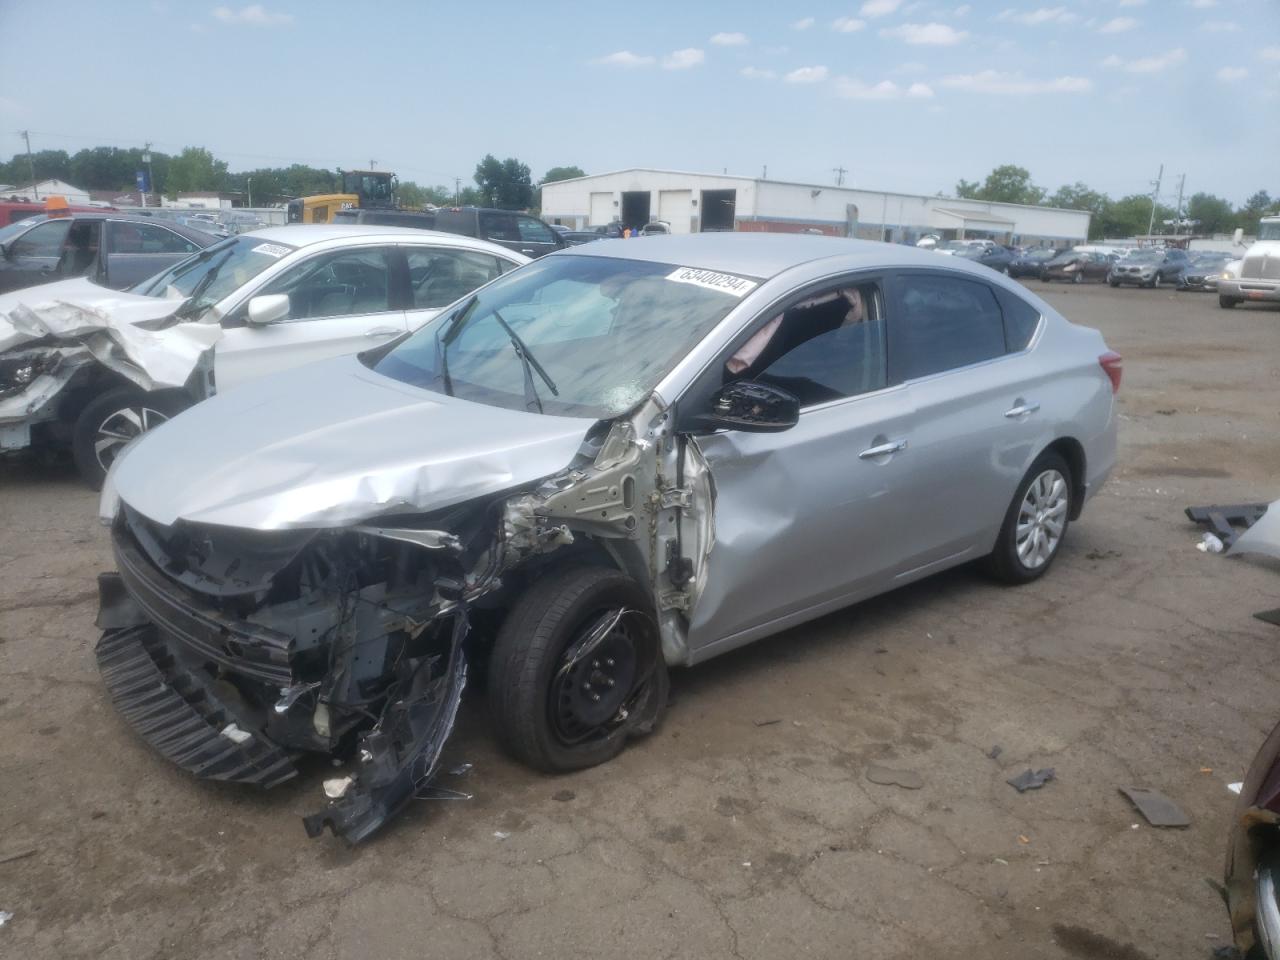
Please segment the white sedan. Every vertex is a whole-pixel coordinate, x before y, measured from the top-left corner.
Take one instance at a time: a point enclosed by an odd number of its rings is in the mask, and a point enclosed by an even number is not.
[[[83,477],[96,487],[125,443],[213,392],[224,392],[254,379],[317,360],[359,352],[410,332],[456,300],[529,259],[498,245],[467,237],[405,228],[294,224],[240,235],[214,245],[124,292],[111,291],[84,280],[72,280],[0,297],[0,450],[69,445]]]

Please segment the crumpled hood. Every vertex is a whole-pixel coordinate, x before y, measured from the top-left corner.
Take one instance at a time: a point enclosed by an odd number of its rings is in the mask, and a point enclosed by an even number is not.
[[[354,356],[315,363],[253,382],[194,407],[139,439],[118,458],[105,490],[155,522],[168,525],[177,520],[263,530],[345,526],[391,512],[435,510],[528,483],[568,466],[595,420],[540,415],[479,404],[412,387],[370,371]]]
[[[111,290],[81,277],[32,287],[0,295],[0,353],[49,336],[63,342],[83,344],[100,362],[146,389],[183,386],[201,357],[222,335],[217,323],[181,322],[160,330],[147,330],[136,324],[169,318],[182,302],[178,300],[143,296]]]

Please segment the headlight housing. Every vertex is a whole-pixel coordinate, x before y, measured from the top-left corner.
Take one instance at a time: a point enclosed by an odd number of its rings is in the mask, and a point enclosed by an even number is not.
[[[0,400],[22,393],[41,375],[54,373],[61,362],[62,354],[55,351],[25,351],[0,357]]]

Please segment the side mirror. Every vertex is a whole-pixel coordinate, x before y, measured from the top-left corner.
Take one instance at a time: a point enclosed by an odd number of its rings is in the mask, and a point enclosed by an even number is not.
[[[246,319],[247,325],[253,327],[263,327],[279,321],[288,317],[290,310],[290,297],[286,294],[271,294],[253,297],[248,304]]]
[[[786,390],[762,382],[743,380],[724,385],[713,397],[710,411],[693,417],[691,425],[698,430],[728,429],[749,432],[782,432],[798,424],[800,400]]]

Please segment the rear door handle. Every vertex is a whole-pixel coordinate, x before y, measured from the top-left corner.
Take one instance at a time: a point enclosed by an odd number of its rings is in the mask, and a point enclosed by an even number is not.
[[[401,329],[390,327],[376,327],[365,331],[364,336],[369,337],[384,337],[395,336],[405,331]]]
[[[1017,401],[1017,405],[1005,412],[1004,417],[1014,419],[1035,413],[1040,409],[1040,404],[1036,402],[1027,403],[1022,401]]]
[[[533,255],[536,251],[532,249],[522,249],[521,252],[526,255]]]
[[[861,452],[858,456],[862,459],[872,459],[901,452],[907,449],[908,443],[906,439],[901,440],[885,442],[869,448]]]

